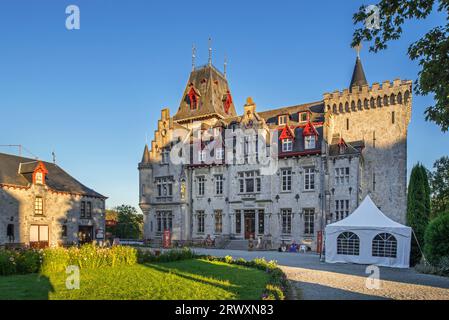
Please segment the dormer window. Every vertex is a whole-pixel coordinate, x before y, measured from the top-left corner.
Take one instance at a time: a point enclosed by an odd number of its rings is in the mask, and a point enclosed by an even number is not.
[[[293,140],[289,138],[282,140],[282,152],[291,152],[293,149]]]
[[[38,184],[42,185],[43,183],[43,173],[41,172],[36,172],[35,177],[35,183]]]
[[[307,122],[309,119],[309,113],[307,112],[301,112],[299,115],[300,122]]]
[[[279,125],[283,125],[287,124],[288,118],[288,116],[286,115],[282,115],[278,117],[278,123]]]
[[[193,85],[194,84],[191,84],[190,89],[187,95],[186,100],[189,105],[191,110],[195,110],[198,109],[198,96],[199,96]]]
[[[314,149],[316,146],[316,136],[314,135],[309,135],[304,137],[305,141],[305,149]]]

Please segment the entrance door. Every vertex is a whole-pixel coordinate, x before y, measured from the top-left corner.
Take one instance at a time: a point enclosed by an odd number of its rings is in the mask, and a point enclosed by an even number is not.
[[[29,238],[30,246],[31,248],[35,248],[39,249],[41,248],[45,248],[49,246],[49,229],[48,225],[31,225],[30,230],[30,240]]]
[[[245,231],[245,239],[255,239],[255,210],[246,210],[244,211]]]
[[[91,226],[79,226],[79,230],[78,234],[79,240],[79,242],[82,246],[82,244],[91,243],[93,239],[93,227]]]

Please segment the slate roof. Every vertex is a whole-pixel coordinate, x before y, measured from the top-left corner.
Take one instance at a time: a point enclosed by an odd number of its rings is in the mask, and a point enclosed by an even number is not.
[[[191,72],[189,79],[181,100],[178,110],[173,119],[176,121],[180,121],[204,117],[206,116],[215,115],[221,118],[234,117],[236,114],[234,103],[232,102],[227,114],[224,109],[224,101],[229,89],[228,83],[224,75],[212,65],[208,65],[197,68]],[[191,110],[189,103],[186,99],[191,88],[191,83],[198,94],[199,103],[197,109]]]
[[[1,153],[0,154],[0,184],[27,187],[32,184],[32,174],[34,170],[41,161],[44,164],[48,171],[45,183],[49,188],[55,191],[64,192],[105,199],[108,198],[87,187],[82,184],[58,166],[53,163]]]
[[[356,154],[360,154],[363,149],[365,145],[364,141],[360,140],[359,141],[347,142],[342,139],[337,135],[335,135],[332,139],[331,143],[329,146],[329,155],[331,156],[346,155]],[[343,142],[345,146],[344,151],[343,153],[340,153],[340,144]]]
[[[287,107],[280,108],[266,111],[258,112],[258,115],[265,119],[265,120],[268,125],[273,124],[277,124],[279,116],[284,115],[289,115],[289,124],[300,123],[299,118],[299,112],[311,111],[311,116],[310,121],[315,122],[320,122],[324,121],[324,104],[321,100],[316,102],[313,102],[304,104]]]
[[[360,57],[357,57],[351,81],[349,88],[351,90],[353,86],[359,86],[368,85],[368,83],[363,68]]]

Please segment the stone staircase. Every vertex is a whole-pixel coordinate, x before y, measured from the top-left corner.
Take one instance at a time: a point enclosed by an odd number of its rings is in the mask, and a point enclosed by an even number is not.
[[[230,240],[227,244],[224,249],[231,250],[248,250],[248,240]]]

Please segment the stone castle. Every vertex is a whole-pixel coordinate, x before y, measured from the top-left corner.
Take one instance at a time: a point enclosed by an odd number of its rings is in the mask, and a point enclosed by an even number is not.
[[[319,235],[326,224],[345,218],[355,210],[362,199],[369,194],[382,211],[395,221],[405,224],[406,204],[407,150],[407,130],[411,115],[412,82],[403,79],[368,85],[360,58],[357,58],[349,89],[324,94],[321,101],[263,111],[258,111],[252,99],[248,98],[242,115],[237,114],[225,73],[221,72],[210,63],[192,70],[176,114],[172,117],[168,109],[163,110],[150,146],[145,146],[142,160],[139,164],[140,206],[144,214],[144,236],[147,240],[159,242],[165,230],[170,230],[173,241],[199,241],[209,236],[215,240],[263,239],[273,247],[283,242],[304,244],[314,251],[317,247]],[[260,163],[251,160],[260,146],[259,134],[267,138],[266,149],[276,150],[276,169],[269,174],[262,172]],[[187,160],[177,162],[177,154]],[[235,156],[242,149],[243,159]]]

